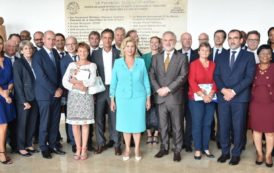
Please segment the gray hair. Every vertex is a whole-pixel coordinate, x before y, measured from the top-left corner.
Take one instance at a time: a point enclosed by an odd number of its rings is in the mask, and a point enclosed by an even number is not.
[[[177,40],[176,35],[175,36],[174,32],[170,31],[167,31],[163,33],[162,37],[163,37],[167,34],[169,34],[173,36],[175,40]]]
[[[28,46],[32,48],[33,50],[34,48],[34,47],[32,43],[33,42],[31,42],[28,40],[23,40],[25,41],[21,41],[19,45],[19,51],[21,52],[25,46]]]

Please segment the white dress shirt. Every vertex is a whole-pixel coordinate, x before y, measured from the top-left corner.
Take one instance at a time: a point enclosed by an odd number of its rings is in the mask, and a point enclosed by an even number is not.
[[[12,64],[12,66],[15,61],[15,55],[11,56],[10,56],[5,53],[5,55],[4,56],[9,58],[11,60]]]
[[[111,50],[108,52],[106,52],[103,48],[103,59],[104,67],[105,81],[105,85],[110,85],[111,81],[112,71],[112,58],[113,58],[112,54],[112,50]]]

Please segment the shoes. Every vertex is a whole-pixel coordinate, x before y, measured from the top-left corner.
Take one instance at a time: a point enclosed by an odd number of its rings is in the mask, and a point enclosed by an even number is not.
[[[27,152],[25,153],[21,153],[19,149],[18,152],[18,154],[24,157],[28,157],[32,156],[32,154],[25,150]]]
[[[177,162],[181,161],[181,157],[180,152],[174,152],[174,154],[173,161]]]
[[[154,144],[158,144],[159,142],[159,136],[153,136],[153,142]]]
[[[204,153],[203,154],[207,155],[205,156],[209,158],[214,158],[216,157],[207,150],[202,152]]]
[[[125,151],[122,158],[123,160],[124,161],[125,161],[129,160],[130,156],[130,152],[127,152]]]
[[[13,163],[11,159],[6,155],[6,152],[0,152],[0,154],[4,155],[5,159],[6,160],[0,160],[1,163],[6,165],[11,164]]]
[[[255,163],[257,165],[262,165],[263,163],[263,156],[258,155],[258,154],[257,152],[257,157]]]
[[[40,152],[42,153],[42,157],[46,159],[51,159],[52,157],[50,151],[47,150],[45,151]]]
[[[39,153],[40,151],[35,149],[31,149],[27,148],[26,150],[30,153]]]
[[[107,148],[112,148],[113,147],[115,142],[112,140],[111,140],[104,146]]]
[[[76,153],[76,149],[77,151],[76,146],[77,145],[72,145],[72,152],[75,153]]]
[[[185,146],[185,151],[188,152],[192,152],[193,151],[191,146]]]
[[[195,150],[194,159],[197,160],[201,160],[202,154],[201,156],[201,151],[197,150],[196,152]],[[199,155],[196,154],[199,153]]]
[[[225,161],[229,159],[230,159],[230,155],[228,154],[222,154],[218,159],[217,161],[221,163],[227,162]]]
[[[63,151],[59,148],[53,148],[49,150],[51,151],[49,152],[54,153],[60,155],[64,155],[67,153]]]
[[[266,167],[267,167],[271,168],[273,165],[273,163],[265,163]]]
[[[58,148],[62,148],[63,147],[61,143],[59,142],[57,142],[56,147]]]
[[[147,139],[146,144],[152,144],[153,142],[153,137],[151,136],[147,136]]]
[[[263,163],[263,161],[260,161],[256,160],[255,163],[257,165],[262,165]]]
[[[232,156],[231,160],[229,162],[230,165],[238,165],[240,161],[240,157],[238,156]]]
[[[106,150],[105,146],[99,146],[95,152],[95,154],[100,154],[105,150]]]
[[[167,150],[163,150],[161,149],[155,156],[156,158],[160,158],[164,156],[164,155],[168,155],[168,151]]]
[[[81,154],[80,157],[81,160],[86,160],[88,157],[87,148],[82,148]]]
[[[138,161],[139,161],[143,158],[140,156],[135,156],[135,160]]]
[[[266,156],[265,165],[266,165],[266,167],[269,167],[269,168],[273,166],[273,161],[272,161],[272,157],[271,156],[269,157],[270,159],[267,159],[268,157]],[[270,161],[268,162],[268,161]],[[269,163],[269,162],[271,162]]]
[[[122,151],[120,147],[115,147],[115,155],[121,155],[122,153]]]

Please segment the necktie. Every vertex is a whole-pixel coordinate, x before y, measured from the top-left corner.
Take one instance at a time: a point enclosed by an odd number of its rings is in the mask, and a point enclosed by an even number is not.
[[[215,63],[215,60],[217,56],[219,53],[219,49],[216,49],[215,55],[214,55],[213,60]]]
[[[64,56],[64,52],[61,52],[60,54],[62,59]]]
[[[49,54],[49,56],[51,60],[55,67],[56,67],[56,64],[54,56],[52,50]]]
[[[170,62],[169,52],[168,54],[167,52],[167,56],[164,62],[165,73],[166,71],[167,73],[168,66]]]
[[[71,56],[73,57],[74,62],[76,62],[77,61],[76,56],[76,55]]]
[[[189,63],[190,61],[190,59],[187,52],[184,53],[184,54],[188,60]]]
[[[232,69],[235,62],[235,60],[236,56],[235,58],[236,51],[232,51],[232,54],[230,58],[230,64],[229,64],[231,69]]]

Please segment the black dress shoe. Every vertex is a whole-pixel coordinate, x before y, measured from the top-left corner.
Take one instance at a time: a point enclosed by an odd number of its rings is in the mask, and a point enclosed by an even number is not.
[[[105,146],[100,146],[96,149],[95,154],[100,154],[106,149]]]
[[[181,161],[181,156],[180,152],[174,152],[174,154],[173,161],[177,162]]]
[[[42,151],[41,154],[42,152],[42,157],[46,159],[51,159],[52,157],[50,152],[48,151]]]
[[[76,149],[77,151],[76,146],[77,145],[72,145],[72,152],[75,153],[76,153]]]
[[[225,161],[229,159],[230,159],[230,155],[228,154],[222,154],[218,159],[217,161],[221,163],[227,162]]]
[[[22,154],[19,150],[18,153],[19,154],[24,157],[28,157],[32,156],[32,154],[28,152],[23,154],[23,152]]]
[[[258,165],[262,165],[263,163],[263,161],[257,161],[256,159],[255,164]]]
[[[273,165],[273,163],[265,163],[266,167],[267,167],[271,168]]]
[[[60,155],[64,155],[67,153],[63,151],[59,148],[53,148],[49,150],[51,151],[49,152],[54,153]]]
[[[111,140],[104,146],[107,148],[112,148],[113,147],[115,142],[112,140]]]
[[[41,151],[34,149],[25,149],[30,153],[39,153]]]
[[[63,147],[61,143],[59,142],[57,142],[56,147],[58,148],[62,148]]]
[[[232,156],[231,160],[229,162],[230,165],[238,165],[240,161],[240,157],[238,156]]]
[[[122,151],[120,147],[115,147],[115,155],[121,155],[122,153]]]
[[[168,154],[168,151],[166,150],[160,150],[155,156],[156,158],[160,158],[163,157],[163,156]]]
[[[191,146],[185,146],[185,151],[188,152],[192,152],[193,151]]]

